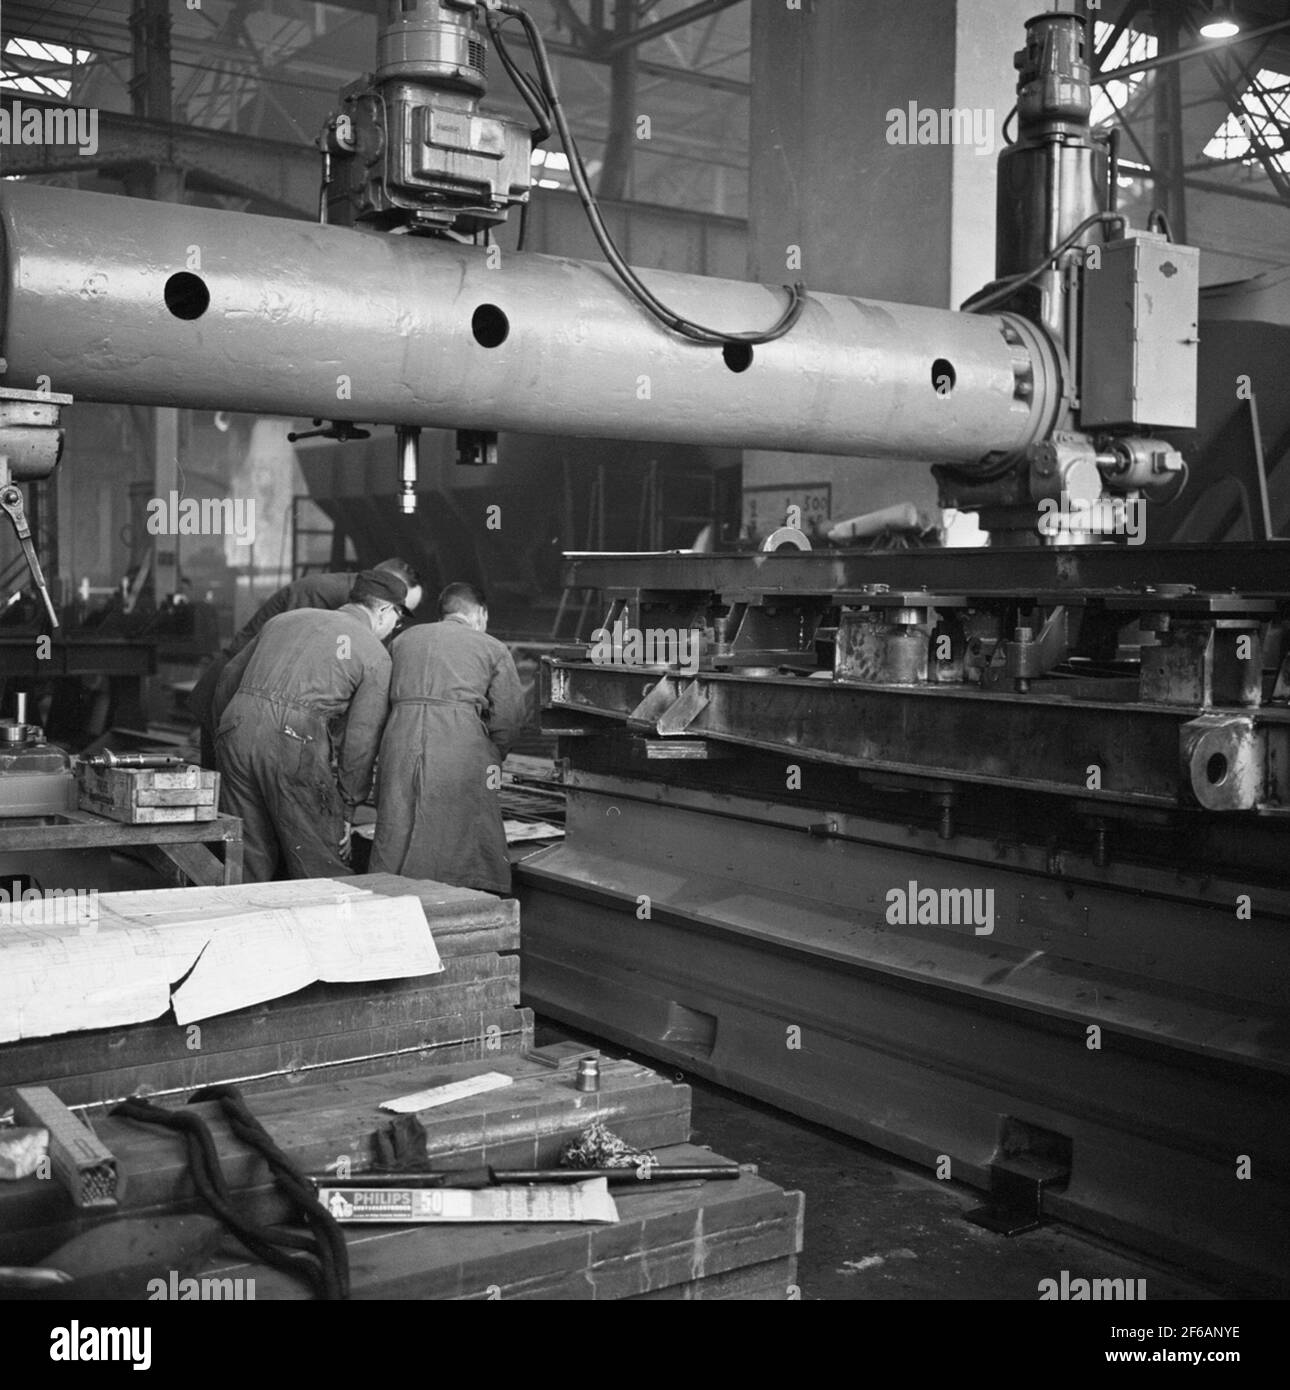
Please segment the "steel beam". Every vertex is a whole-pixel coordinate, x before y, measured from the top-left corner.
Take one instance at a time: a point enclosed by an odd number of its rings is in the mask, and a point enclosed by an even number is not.
[[[11,144],[4,148],[5,175],[33,175],[127,169],[143,165],[183,170],[190,181],[212,191],[250,198],[295,215],[316,215],[320,169],[318,152],[310,147],[105,111],[99,112],[99,147],[93,155],[81,153],[76,146]],[[67,108],[53,100],[24,95],[17,98],[23,109]],[[15,99],[7,96],[4,105],[11,107]]]
[[[8,182],[0,186],[0,229],[4,242],[3,354],[11,385],[35,385],[39,377],[80,399],[422,426],[483,429],[962,462],[1014,453],[1051,430],[1060,402],[1060,369],[1048,338],[1024,320],[873,302],[839,295],[811,295],[798,325],[783,339],[733,356],[676,336],[646,314],[604,266],[565,258],[512,254],[498,261],[486,250],[421,237],[385,235]],[[784,309],[784,290],[669,272],[642,271],[649,288],[680,313],[734,331],[769,327]],[[949,394],[937,389],[937,361],[951,363],[957,384]]]
[[[639,46],[739,4],[744,0],[701,0],[686,9],[635,30],[629,35],[613,38],[602,47],[611,58],[628,48]]]
[[[804,770],[803,801],[781,802],[782,764],[754,766],[749,754],[715,744],[707,746],[727,755],[711,780],[693,767],[660,769],[623,760],[581,741],[565,743],[560,783],[568,793],[595,793],[620,806],[627,800],[720,816],[730,839],[737,839],[748,824],[798,833],[802,846],[836,842],[839,854],[890,850],[955,864],[959,875],[993,874],[1003,868],[1041,877],[1052,884],[1050,902],[1059,908],[1067,887],[1098,891],[1106,950],[1125,949],[1126,941],[1112,924],[1122,898],[1146,896],[1174,908],[1166,937],[1154,942],[1140,933],[1131,940],[1134,959],[1151,958],[1179,986],[1212,987],[1230,993],[1257,993],[1269,1003],[1290,1008],[1290,980],[1275,969],[1278,934],[1290,925],[1290,883],[1279,881],[1280,831],[1263,822],[1262,859],[1245,822],[1227,841],[1217,833],[1201,842],[1192,826],[1185,831],[1198,856],[1184,864],[1168,850],[1180,818],[1156,814],[1141,818],[1137,845],[1128,843],[1138,817],[1131,815],[1101,822],[1107,834],[1100,863],[1094,829],[1098,807],[1084,805],[1058,822],[1040,820],[1031,804],[1015,818],[1034,840],[1006,839],[997,807],[973,806],[938,782],[923,797],[911,796],[909,782],[890,781],[871,791],[863,810],[847,803],[864,799],[861,784],[830,775],[821,790],[818,766]],[[1258,923],[1227,922],[1229,948],[1218,961],[1203,959],[1216,914],[1230,915],[1232,903],[1253,889],[1259,901]],[[1068,930],[1079,935],[1085,950],[1093,949],[1088,912],[1079,907],[1067,921]],[[925,808],[950,804],[951,826],[938,825]],[[1027,915],[1024,894],[1010,907],[1019,922]],[[1123,966],[1126,960],[1102,954],[1101,963]],[[1239,841],[1239,868],[1234,861],[1232,839]],[[968,811],[976,830],[961,824]],[[904,816],[890,816],[891,806],[900,806]],[[1143,843],[1156,859],[1143,859]]]
[[[790,762],[802,760],[1135,806],[1184,807],[1197,804],[1198,789],[1185,749],[1185,734],[1197,712],[1190,708],[999,693],[966,686],[893,686],[713,673],[684,677],[633,667],[548,660],[549,684],[544,701],[548,706],[629,722],[647,694],[668,691],[664,706],[686,699],[688,712],[681,727],[666,726],[667,712],[660,715],[657,733],[701,737],[782,754]],[[1290,710],[1249,711],[1248,739],[1255,745],[1259,772],[1239,808],[1281,814],[1283,788],[1275,769],[1290,766]],[[1097,786],[1090,787],[1090,766],[1098,769]]]
[[[1022,1134],[1067,1147],[1071,1171],[1058,1193],[1045,1193],[1044,1212],[1113,1239],[1268,1291],[1286,1289],[1283,1250],[1290,1232],[1290,1152],[1283,1118],[1290,1093],[1284,997],[1267,993],[1283,923],[1263,923],[1258,946],[1231,939],[1232,915],[1134,897],[1132,931],[1125,930],[1123,898],[997,867],[973,869],[925,855],[814,840],[793,828],[730,822],[714,810],[637,803],[629,778],[570,798],[570,840],[517,868],[525,933],[525,999],[545,1013],[930,1166],[950,1158],[954,1178],[988,1187],[991,1167]],[[971,926],[890,924],[887,895],[912,880],[937,892],[988,885],[997,895],[994,932],[977,936]],[[1234,1179],[1234,1154],[1264,1154],[1258,1194]]]
[[[1191,584],[1204,591],[1290,595],[1290,547],[1283,543],[1125,546],[1110,544],[1090,546],[792,552],[771,554],[623,553],[566,555],[565,586],[628,593],[647,590],[670,590],[688,594],[717,594],[743,590],[800,595],[828,595],[883,583],[893,590],[919,590],[981,597],[1059,593],[1131,591],[1168,584]]]
[[[1244,93],[1229,80],[1219,64],[1211,57],[1206,57],[1206,64],[1211,76],[1228,107],[1230,114],[1239,122],[1244,122],[1252,153],[1259,161],[1266,175],[1282,202],[1290,205],[1290,182],[1282,172],[1278,162],[1278,152],[1270,149],[1259,131],[1255,130],[1244,103]],[[1257,83],[1252,80],[1250,84],[1258,95]]]
[[[1114,69],[1095,73],[1091,78],[1092,84],[1104,86],[1109,83],[1123,80],[1134,75],[1196,58],[1212,57],[1227,48],[1290,29],[1290,19],[1283,19],[1224,40],[1207,40],[1204,44],[1124,65]]]

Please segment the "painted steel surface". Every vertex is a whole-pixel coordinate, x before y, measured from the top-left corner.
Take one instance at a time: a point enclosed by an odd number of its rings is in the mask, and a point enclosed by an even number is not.
[[[1048,340],[1023,320],[881,303],[834,295],[812,295],[801,323],[781,341],[756,347],[746,371],[728,365],[721,351],[682,340],[647,317],[604,265],[559,257],[501,253],[431,239],[373,233],[12,182],[0,186],[5,265],[0,346],[12,385],[48,385],[82,400],[244,411],[392,424],[523,431],[967,463],[1017,451],[1048,432],[1058,407],[1059,370]],[[647,286],[680,312],[738,332],[771,324],[785,305],[781,288],[645,270]]]

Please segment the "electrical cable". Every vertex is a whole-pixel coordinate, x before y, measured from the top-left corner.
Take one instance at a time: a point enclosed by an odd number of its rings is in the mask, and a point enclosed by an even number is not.
[[[1052,262],[1072,248],[1090,227],[1100,223],[1115,222],[1123,225],[1126,219],[1119,213],[1099,212],[1085,219],[1060,243],[1047,254],[1041,263],[1028,272],[1010,277],[992,288],[988,287],[965,301],[960,307],[962,312],[980,313],[1011,296],[1015,291],[1032,282],[1047,270]]]
[[[750,346],[772,342],[784,336],[796,325],[806,306],[806,289],[802,282],[786,287],[791,300],[778,321],[767,331],[725,332],[691,321],[659,300],[642,282],[619,251],[604,222],[583,161],[567,119],[557,88],[542,34],[528,14],[512,4],[498,5],[499,12],[521,22],[537,69],[541,91],[564,146],[575,188],[601,252],[630,293],[657,319],[672,331],[697,342],[721,348],[736,343]],[[489,26],[493,30],[492,15],[488,12]]]
[[[1167,216],[1163,210],[1158,208],[1152,208],[1147,217],[1146,226],[1148,231],[1160,230],[1170,242],[1174,241],[1172,230]]]
[[[132,1097],[114,1107],[110,1114],[147,1124],[158,1125],[178,1133],[185,1142],[189,1164],[189,1176],[197,1195],[256,1259],[308,1283],[321,1299],[342,1300],[349,1297],[348,1249],[343,1233],[331,1215],[317,1201],[316,1189],[276,1144],[252,1114],[234,1086],[218,1086],[194,1093],[188,1101],[217,1100],[234,1135],[268,1162],[279,1191],[291,1201],[295,1217],[309,1227],[310,1233],[256,1225],[241,1212],[223,1172],[214,1140],[203,1118],[194,1111],[158,1106],[142,1097]]]
[[[553,127],[551,112],[540,91],[529,75],[521,70],[507,47],[500,26],[491,10],[485,9],[485,21],[499,57],[505,70],[538,123],[537,127],[532,133],[533,144],[541,144],[549,138]]]
[[[1178,473],[1178,484],[1169,495],[1163,498],[1155,497],[1151,499],[1155,505],[1171,505],[1179,500],[1187,490],[1190,480],[1190,467],[1184,458]]]

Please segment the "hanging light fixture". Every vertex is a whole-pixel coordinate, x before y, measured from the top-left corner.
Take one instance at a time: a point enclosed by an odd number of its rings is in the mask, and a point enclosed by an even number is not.
[[[1202,37],[1209,39],[1225,39],[1233,37],[1241,32],[1241,25],[1230,6],[1219,0],[1214,0],[1208,7],[1209,12],[1199,31]]]

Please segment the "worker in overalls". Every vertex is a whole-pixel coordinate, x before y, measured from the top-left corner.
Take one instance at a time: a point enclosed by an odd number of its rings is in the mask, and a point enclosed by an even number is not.
[[[468,583],[453,583],[440,596],[441,621],[411,628],[392,643],[391,712],[381,744],[378,772],[377,819],[370,871],[394,873],[503,894],[510,892],[510,870],[498,793],[502,761],[525,717],[525,703],[514,661],[505,645],[487,634],[488,612],[483,593]]]
[[[216,694],[216,755],[221,778],[221,810],[242,818],[246,881],[349,875],[349,839],[354,810],[370,792],[374,763],[387,713],[391,660],[382,643],[406,615],[404,581],[386,570],[369,570],[356,576],[348,602],[335,611],[301,609],[276,615],[225,669]]]
[[[188,699],[188,709],[199,723],[202,766],[215,769],[214,736],[217,719],[215,715],[216,692],[228,663],[253,641],[267,622],[281,613],[302,608],[336,610],[349,601],[355,575],[349,572],[319,573],[306,575],[281,588],[262,604],[222,652],[217,654],[198,679]],[[423,594],[421,578],[413,567],[397,556],[378,563],[374,568],[396,574],[407,587],[406,609],[413,613],[419,605]]]

